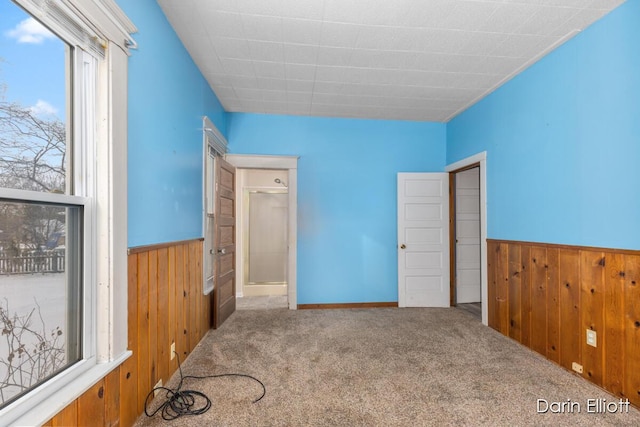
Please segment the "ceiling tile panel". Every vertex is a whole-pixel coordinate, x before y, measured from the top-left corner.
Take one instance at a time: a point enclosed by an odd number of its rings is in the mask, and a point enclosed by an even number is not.
[[[241,107],[241,111],[246,112],[263,113],[267,111],[265,107],[265,103],[263,100],[243,99],[239,99]]]
[[[344,93],[347,86],[345,83],[339,82],[316,81],[312,89],[314,93],[332,93],[336,94],[340,93]]]
[[[282,25],[283,39],[290,43],[301,44],[318,45],[320,42],[320,36],[323,23],[317,20],[296,19],[290,18],[282,18]]]
[[[242,13],[255,15],[274,16],[278,17],[282,14],[283,4],[282,0],[243,0],[239,2],[238,9],[242,11]],[[207,0],[212,3],[219,0],[213,1]]]
[[[485,57],[472,71],[477,73],[492,74],[509,75],[525,63],[525,58],[500,57],[494,56],[492,57]]]
[[[160,0],[164,3],[167,3],[176,6],[182,6],[183,8],[193,10],[194,15],[197,14],[201,14],[205,16],[209,13],[218,11],[235,12],[240,12],[240,6],[238,0],[225,0],[205,1],[192,1],[192,2],[176,0]]]
[[[491,88],[501,80],[503,76],[498,75],[484,74],[472,74],[454,74],[455,78],[451,87],[455,87],[465,89],[480,89],[482,90]]]
[[[313,105],[319,104],[323,104],[332,105],[330,104],[338,105],[342,105],[346,104],[348,99],[349,95],[330,93],[320,93],[314,92],[313,97]]]
[[[231,58],[222,58],[221,61],[223,65],[225,72],[230,75],[241,76],[255,76],[255,74],[252,61],[248,60],[237,59]]]
[[[352,0],[348,1],[340,0],[324,0],[324,14],[323,19],[327,22],[335,22],[355,24],[362,24],[362,19],[363,11],[373,6],[372,5],[370,0]]]
[[[285,67],[284,63],[280,62],[253,61],[253,69],[255,74],[257,78],[265,78],[280,79],[284,80],[286,78]]]
[[[284,18],[294,18],[312,20],[317,20],[319,21],[323,19],[323,14],[324,2],[317,0],[281,0],[281,13]]]
[[[436,29],[426,29],[421,31],[415,50],[423,52],[432,53],[458,54],[461,49],[474,39],[476,33],[456,30]]]
[[[350,65],[356,67],[371,68],[394,69],[410,69],[414,66],[416,53],[415,52],[399,51],[377,50],[369,50],[359,49],[353,51],[350,62]]]
[[[448,72],[461,73],[470,72],[483,73],[483,71],[479,71],[479,67],[486,61],[486,56],[474,55],[449,55],[446,64],[446,69]]]
[[[424,29],[391,27],[380,27],[362,26],[356,47],[364,49],[374,49],[390,51],[422,51],[424,37],[428,36]]]
[[[312,92],[316,83],[312,80],[297,80],[287,79],[286,84],[286,91],[299,91]]]
[[[272,16],[250,15],[242,15],[243,28],[246,38],[250,40],[256,40],[276,42],[283,42],[283,37],[282,18]]]
[[[352,55],[354,50],[350,48],[342,48],[328,47],[322,46],[318,48],[317,64],[324,66],[352,66]]]
[[[530,35],[523,35],[515,34],[509,36],[503,43],[499,44],[491,54],[493,56],[500,56],[520,58],[533,58],[545,48],[542,46],[547,40],[544,36]]]
[[[355,47],[362,26],[342,23],[324,22],[322,26],[319,44],[322,46],[336,47],[351,48]]]
[[[219,11],[210,12],[207,16],[206,24],[202,26],[210,37],[224,37],[241,39],[245,37],[242,18],[241,14]],[[200,21],[200,19],[195,19],[197,20],[189,21],[189,25],[195,25],[195,23]]]
[[[311,64],[315,65],[317,61],[318,53],[318,46],[284,43],[285,62],[293,64]]]
[[[255,76],[251,76],[237,75],[228,74],[226,77],[226,81],[228,84],[236,89],[241,88],[249,88],[258,89],[258,82]]]
[[[211,87],[215,89],[218,86],[230,87],[234,87],[227,74],[223,74],[211,72],[205,73],[205,77],[210,84]]]
[[[517,29],[517,33],[522,34],[528,34],[544,36],[548,36],[561,25],[572,18],[578,11],[578,9],[569,8],[547,7],[542,7],[521,26]]]
[[[442,22],[441,28],[454,29],[466,31],[475,31],[484,26],[489,20],[498,7],[497,3],[491,2],[463,1],[457,1],[454,6],[453,9],[446,18]]]
[[[266,90],[268,91],[263,91],[263,100],[266,102],[280,102],[286,104],[287,99],[287,95],[286,91]]]
[[[362,82],[366,84],[381,85],[388,85],[392,84],[396,81],[398,77],[398,73],[394,70],[378,69],[371,69],[366,72],[362,69],[355,69],[360,71],[359,79],[355,80],[354,78],[353,82]]]
[[[447,71],[448,67],[447,65],[452,55],[444,53],[432,53],[414,52],[408,61],[407,69],[410,70],[433,71]]]
[[[305,115],[307,116],[311,114],[311,105],[304,103],[297,103],[287,102],[287,108],[284,114],[291,115]]]
[[[316,65],[299,64],[295,64],[287,63],[285,67],[286,80],[307,80],[311,81],[315,79]]]
[[[254,40],[248,40],[247,43],[251,59],[255,61],[263,61],[284,63],[284,47],[282,43],[274,42],[269,42]]]
[[[448,19],[453,12],[455,6],[455,2],[448,0],[431,0],[427,1],[421,0],[414,0],[402,16],[404,20],[404,24],[398,23],[398,26],[404,26],[416,28],[418,27],[425,28],[441,28],[442,22]]]
[[[233,87],[227,86],[214,86],[213,89],[216,94],[219,98],[233,98],[237,96]]]
[[[480,32],[475,32],[457,52],[459,55],[481,55],[485,56],[494,51],[496,47],[507,40],[509,36],[509,34]]]
[[[352,84],[362,83],[366,78],[369,75],[375,72],[375,70],[369,70],[364,68],[356,67],[344,67],[345,73],[343,79],[344,82]]]
[[[483,25],[479,26],[478,30],[486,32],[511,34],[515,32],[518,28],[538,10],[540,6],[533,4],[511,3],[499,4],[494,12]]]
[[[287,88],[287,80],[283,79],[275,78],[261,77],[257,77],[258,88],[264,90],[276,90],[285,91]]]
[[[312,101],[313,95],[311,92],[298,92],[288,91],[286,93],[287,101],[290,103],[305,103],[310,105]]]
[[[237,97],[242,100],[262,100],[262,95],[263,91],[258,89],[253,89],[239,88],[235,90],[235,92]]]
[[[251,53],[247,41],[243,39],[238,39],[222,37],[216,37],[211,39],[211,44],[215,52],[219,58],[230,58],[250,60],[251,58]]]

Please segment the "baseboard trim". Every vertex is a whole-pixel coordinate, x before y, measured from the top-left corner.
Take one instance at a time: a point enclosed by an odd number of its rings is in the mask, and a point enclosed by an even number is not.
[[[297,308],[301,310],[306,309],[341,309],[364,308],[398,308],[398,302],[369,302],[367,303],[340,303],[318,304],[298,304]]]

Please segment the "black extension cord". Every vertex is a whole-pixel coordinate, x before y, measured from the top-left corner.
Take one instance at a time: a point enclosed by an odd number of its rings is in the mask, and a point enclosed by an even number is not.
[[[234,373],[212,375],[206,376],[184,376],[180,365],[180,361],[178,356],[178,367],[180,375],[180,381],[178,385],[175,389],[171,389],[164,387],[156,387],[148,394],[145,400],[145,413],[149,418],[161,411],[163,420],[170,421],[185,415],[200,415],[206,412],[211,408],[212,404],[211,400],[202,392],[194,390],[181,390],[185,379],[203,379],[227,377],[242,377],[252,379],[261,385],[263,390],[262,395],[252,402],[255,403],[259,402],[266,394],[266,387],[260,380],[250,375]],[[151,413],[148,410],[148,404],[158,390],[162,390],[166,391],[166,401],[159,407]]]

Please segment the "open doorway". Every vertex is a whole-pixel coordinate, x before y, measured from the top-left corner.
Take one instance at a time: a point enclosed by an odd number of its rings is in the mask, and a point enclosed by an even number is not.
[[[482,311],[481,284],[480,228],[480,167],[478,163],[460,170],[450,172],[452,193],[451,200],[453,205],[451,211],[452,218],[451,222],[453,235],[452,242],[451,274],[452,276],[451,305],[456,306],[469,312],[480,320]]]
[[[283,156],[233,155],[227,154],[225,159],[237,167],[236,182],[237,193],[242,195],[236,202],[237,225],[236,236],[238,244],[236,261],[238,309],[246,308],[253,309],[287,307],[291,309],[297,309],[296,274],[297,220],[297,157]]]
[[[487,325],[488,318],[487,289],[488,285],[486,272],[487,254],[486,238],[487,234],[486,191],[486,152],[482,152],[449,165],[444,169],[449,172],[450,252],[450,304],[469,311]]]
[[[243,297],[265,297],[286,296],[283,300],[286,304],[288,281],[287,273],[288,219],[288,198],[287,171],[279,169],[272,170],[256,169],[238,169],[238,181],[243,197],[240,215],[240,233],[243,244],[243,266],[241,273],[239,292]]]

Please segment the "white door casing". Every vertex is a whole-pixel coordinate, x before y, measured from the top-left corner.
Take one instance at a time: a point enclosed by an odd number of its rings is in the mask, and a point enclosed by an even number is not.
[[[456,303],[472,303],[481,301],[480,228],[480,181],[479,166],[455,174],[455,190],[456,252]]]
[[[445,167],[445,172],[452,172],[479,163],[480,185],[480,243],[481,287],[481,301],[486,302],[488,299],[488,281],[486,268],[487,264],[487,212],[487,152],[484,151],[455,162],[450,164]],[[487,304],[483,302],[482,307],[482,323],[488,326],[488,313]]]
[[[398,213],[398,307],[450,307],[449,240],[449,178],[448,173],[398,173],[398,191],[397,195]]]
[[[292,156],[246,155],[236,154],[226,154],[225,159],[237,168],[248,169],[283,169],[287,170],[288,195],[289,199],[288,207],[289,211],[288,220],[288,249],[287,272],[287,288],[289,309],[293,310],[297,309],[297,164],[298,156]],[[237,264],[237,268],[242,271],[244,261],[242,256],[244,248],[238,250]],[[237,232],[238,238],[238,244],[242,245],[242,240],[241,231],[238,226]],[[238,203],[237,209],[241,209]]]

